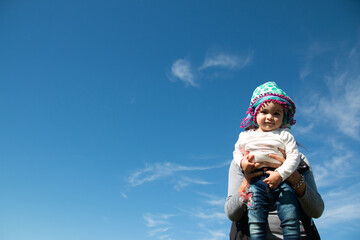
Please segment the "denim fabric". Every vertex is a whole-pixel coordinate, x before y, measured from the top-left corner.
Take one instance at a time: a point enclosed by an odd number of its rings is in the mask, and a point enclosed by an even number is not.
[[[264,175],[252,179],[248,193],[252,195],[248,202],[248,210],[249,224],[251,239],[257,240],[258,239],[266,239],[266,230],[269,208],[275,206],[277,209],[279,218],[281,221],[281,226],[283,230],[283,236],[285,240],[290,239],[300,239],[299,214],[299,206],[293,189],[287,183],[281,183],[277,189],[271,189],[262,181],[267,177]]]

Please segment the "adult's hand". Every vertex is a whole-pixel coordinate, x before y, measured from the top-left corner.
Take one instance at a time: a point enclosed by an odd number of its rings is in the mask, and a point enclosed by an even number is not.
[[[262,165],[262,163],[260,163],[254,162],[254,155],[249,155],[249,152],[246,152],[242,160],[241,161],[241,167],[245,174],[245,176],[249,182],[254,177],[259,176],[263,173],[259,172],[252,172]]]
[[[300,173],[297,170],[293,172],[286,180],[290,185],[291,186],[293,186],[299,183],[300,182],[302,177],[301,177]],[[284,150],[279,148],[278,147],[279,151],[284,155],[282,156],[274,154],[269,154],[269,157],[273,158],[283,163],[286,159],[286,155]],[[302,196],[305,194],[306,187],[306,183],[304,181],[295,191],[296,194],[301,197]],[[273,167],[276,168],[282,165],[280,163],[277,167]],[[269,171],[267,173],[269,174],[273,171]]]
[[[269,154],[269,157],[274,159],[280,162],[281,162],[281,164],[277,164],[273,163],[273,166],[271,166],[267,165],[270,167],[276,168],[281,166],[283,162],[284,163],[286,159],[286,154],[284,150],[280,148],[277,149],[282,153],[283,156],[275,154]],[[274,166],[276,167],[273,167]]]
[[[254,157],[253,155],[249,155],[249,152],[246,152],[240,164],[242,169],[244,172],[244,176],[245,176],[238,190],[239,197],[243,196],[249,186],[249,182],[250,183],[252,178],[258,176],[262,175],[262,172],[252,172],[260,166],[260,163],[254,163]]]

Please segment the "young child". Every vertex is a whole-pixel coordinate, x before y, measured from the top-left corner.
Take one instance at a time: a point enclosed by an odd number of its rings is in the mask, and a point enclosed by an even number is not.
[[[242,122],[241,127],[246,128],[245,132],[240,133],[239,138],[235,145],[235,149],[233,154],[236,162],[241,168],[241,161],[246,153],[250,155],[254,155],[254,162],[266,163],[281,163],[274,159],[269,157],[269,154],[283,155],[278,149],[280,148],[286,152],[286,161],[279,167],[275,169],[266,168],[266,164],[261,164],[256,171],[264,171],[263,175],[252,179],[248,191],[248,211],[250,234],[252,239],[266,239],[266,225],[269,209],[271,207],[276,206],[283,230],[284,239],[299,239],[300,236],[298,203],[294,191],[289,185],[284,182],[296,169],[299,164],[300,160],[296,142],[294,138],[289,131],[290,127],[295,124],[294,118],[295,110],[295,104],[287,94],[277,86],[275,82],[268,82],[256,88],[252,96],[247,115]]]

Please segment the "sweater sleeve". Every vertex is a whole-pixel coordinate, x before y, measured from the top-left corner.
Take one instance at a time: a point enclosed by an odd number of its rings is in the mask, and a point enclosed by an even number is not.
[[[246,210],[246,204],[239,200],[238,189],[240,186],[244,178],[244,174],[238,166],[234,158],[230,165],[229,171],[228,182],[228,193],[225,204],[224,208],[227,216],[231,221],[239,221],[243,216]]]
[[[306,214],[307,215],[314,218],[319,218],[322,214],[324,210],[324,202],[321,196],[318,191],[310,165],[306,157],[302,154],[300,154],[300,157],[306,162],[309,167],[309,170],[304,173],[305,180],[306,184],[306,189],[304,194],[302,197],[298,197],[298,199],[302,208]]]
[[[242,146],[242,141],[244,137],[245,132],[241,132],[239,135],[239,137],[235,145],[233,155],[233,159],[237,165],[239,167],[240,167],[240,163],[243,157],[243,154],[241,150]]]
[[[295,140],[293,136],[289,131],[288,129],[283,129],[280,134],[281,139],[284,141],[285,148],[286,158],[285,162],[278,168],[276,170],[280,175],[281,176],[283,181],[285,181],[296,169],[300,162],[300,160],[298,148]]]

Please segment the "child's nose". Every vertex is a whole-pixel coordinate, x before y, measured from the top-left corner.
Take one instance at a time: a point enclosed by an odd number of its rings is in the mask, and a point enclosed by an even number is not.
[[[274,118],[273,117],[272,114],[267,114],[267,118],[270,119]]]

